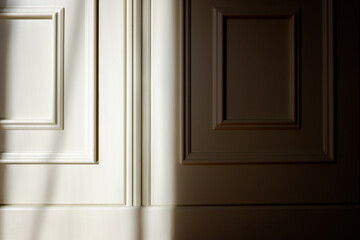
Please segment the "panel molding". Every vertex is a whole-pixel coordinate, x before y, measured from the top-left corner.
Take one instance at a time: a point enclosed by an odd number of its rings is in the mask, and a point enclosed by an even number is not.
[[[40,8],[36,7],[32,8],[28,7],[0,7],[0,19],[29,20],[50,20],[52,27],[52,38],[53,36],[52,50],[54,54],[54,62],[53,82],[53,86],[52,93],[53,91],[52,106],[52,115],[50,119],[0,119],[0,130],[36,130],[40,129],[57,130],[63,129],[64,109],[63,89],[64,81],[64,66],[63,62],[64,48],[64,7],[54,7]]]
[[[0,164],[97,164],[98,160],[98,66],[98,0],[86,0],[85,5],[85,55],[84,59],[85,63],[85,78],[87,82],[87,90],[86,96],[88,104],[88,131],[86,140],[87,151],[83,152],[6,152],[0,153]],[[64,75],[63,70],[64,60],[63,55],[64,49],[63,45],[64,41],[63,25],[65,20],[63,7],[38,7],[34,8],[24,7],[7,7],[0,9],[2,11],[6,11],[5,17],[11,16],[14,18],[19,17],[30,16],[42,19],[49,18],[55,19],[57,24],[55,30],[58,48],[56,63],[61,67],[56,73],[58,78],[62,80],[57,83],[56,88],[58,92],[56,95],[56,104],[60,104],[57,110],[62,112],[61,115],[55,112],[56,125],[49,125],[53,122],[49,120],[36,122],[27,120],[19,124],[15,121],[12,121],[7,125],[0,126],[0,130],[27,130],[31,129],[38,130],[47,130],[49,129],[64,130],[64,102],[63,81]],[[10,121],[4,120],[6,124]],[[53,13],[49,14],[50,9]],[[57,126],[52,128],[48,126]]]
[[[300,31],[299,24],[301,20],[299,11],[279,12],[264,13],[258,12],[254,14],[246,12],[241,12],[228,9],[214,8],[213,11],[213,81],[213,122],[214,130],[241,130],[250,129],[254,130],[267,129],[296,129],[300,128],[299,109],[300,109],[299,92],[300,71],[299,67],[300,55]],[[225,113],[224,88],[225,84],[224,73],[225,64],[224,53],[225,45],[224,40],[226,32],[224,26],[226,19],[231,17],[239,18],[264,19],[289,19],[291,22],[291,65],[290,63],[291,71],[290,83],[291,89],[290,94],[291,98],[290,103],[291,108],[290,119],[272,119],[250,120],[229,120],[225,119]]]
[[[322,150],[317,152],[288,153],[250,152],[193,152],[191,148],[191,66],[190,58],[191,54],[191,0],[186,0],[184,3],[184,32],[185,36],[184,41],[184,70],[185,74],[184,81],[184,148],[183,146],[184,155],[180,164],[193,164],[197,165],[220,164],[265,163],[330,163],[335,162],[334,125],[334,58],[333,30],[334,26],[333,5],[333,0],[323,0],[322,35],[323,48],[322,56],[323,62],[322,67],[323,77],[322,81],[323,87],[323,102],[322,107],[323,125]],[[223,60],[221,56],[215,56],[213,63],[213,72],[213,111],[213,126],[215,130],[223,129],[230,130],[247,130],[300,128],[300,105],[295,112],[295,121],[283,122],[255,123],[251,122],[225,121],[223,119],[222,107],[218,107],[221,97],[218,93],[218,84],[222,84],[222,78],[217,77],[223,71],[216,68]],[[215,15],[213,19],[215,25],[221,24],[223,16],[232,16],[234,13],[239,15],[239,11],[231,9],[220,9],[214,9]],[[296,65],[299,71],[294,70],[297,77],[296,83],[294,89],[295,98],[300,104],[300,65],[299,52]],[[291,16],[294,18],[295,29],[300,27],[300,21],[301,9],[292,12]],[[213,48],[218,50],[219,41],[218,37],[220,34],[217,29],[214,34],[216,39]],[[240,14],[251,15],[264,15],[264,12],[254,11],[244,12]],[[293,34],[296,35],[295,40],[300,41],[299,32],[296,36],[297,29]],[[289,15],[289,10],[284,12]],[[281,14],[281,12],[276,12],[276,14]],[[294,48],[299,51],[298,47]]]
[[[334,122],[335,112],[334,107],[335,103],[334,98],[334,10],[333,8],[334,4],[333,0],[323,0],[324,7],[323,10],[323,53],[322,58],[323,56],[323,151],[325,155],[327,155],[332,162],[335,161],[335,141],[334,132],[335,126]]]

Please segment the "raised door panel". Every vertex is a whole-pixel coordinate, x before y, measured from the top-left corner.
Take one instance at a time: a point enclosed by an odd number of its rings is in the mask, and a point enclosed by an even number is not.
[[[359,140],[358,61],[357,2],[341,3],[330,0],[316,1],[299,0],[287,1],[230,1],[191,0],[168,3],[158,0],[152,4],[151,67],[151,123],[150,132],[151,144],[149,200],[152,205],[265,204],[356,203],[359,195],[358,148]]]
[[[2,56],[1,55],[2,74],[1,86],[3,90],[1,109],[2,114],[1,119],[1,161],[6,163],[35,162],[44,162],[96,163],[97,142],[96,117],[95,112],[97,108],[96,95],[96,43],[97,39],[96,20],[97,16],[93,14],[96,8],[95,1],[86,1],[89,6],[85,7],[85,1],[79,1],[69,6],[64,2],[60,2],[51,6],[37,6],[23,7],[26,3],[19,2],[18,6],[9,6],[1,8]],[[77,33],[70,34],[74,27],[78,27]],[[75,11],[77,6],[82,11]]]
[[[1,204],[125,204],[126,175],[125,164],[125,74],[125,59],[123,54],[125,47],[125,0],[113,5],[116,14],[108,10],[113,16],[112,28],[107,25],[100,30],[99,25],[105,25],[99,15],[99,0],[84,0],[30,1],[18,0],[12,1],[0,0],[0,7],[0,70],[0,149],[1,187],[0,198]],[[99,41],[104,41],[108,45],[100,45]]]
[[[332,2],[315,1],[310,3],[294,1],[281,5],[276,1],[252,3],[244,1],[240,3],[200,1],[187,1],[185,21],[187,54],[185,62],[186,71],[185,102],[185,145],[186,149],[184,163],[229,162],[333,162],[333,91],[333,60],[332,31],[333,25]]]

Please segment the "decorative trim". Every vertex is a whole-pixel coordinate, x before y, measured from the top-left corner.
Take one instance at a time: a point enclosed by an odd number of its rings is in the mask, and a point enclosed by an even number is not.
[[[261,13],[252,14],[227,10],[221,10],[215,7],[213,10],[213,122],[214,130],[242,130],[249,129],[253,130],[270,129],[300,129],[299,108],[299,93],[300,67],[299,63],[300,59],[300,31],[299,24],[301,20],[299,11],[295,12],[281,13],[273,13],[269,14]],[[291,77],[290,81],[291,89],[291,115],[289,119],[282,119],[256,120],[252,121],[246,120],[225,120],[224,91],[225,82],[224,75],[224,34],[226,34],[224,27],[226,19],[231,17],[257,18],[280,19],[289,19],[292,25],[291,32]]]
[[[64,113],[63,108],[64,104],[63,93],[64,69],[63,64],[64,37],[63,39],[64,31],[64,8],[60,7],[41,8],[4,7],[6,8],[0,8],[0,19],[31,20],[50,20],[52,25],[53,46],[54,58],[53,91],[53,97],[52,101],[53,109],[51,119],[0,119],[0,130],[18,130],[25,129],[29,130],[46,129],[58,130],[63,129],[63,125]]]
[[[142,180],[141,176],[142,172],[142,0],[133,0],[133,23],[132,27],[133,41],[133,86],[133,150],[133,159],[131,159],[133,163],[132,196],[132,206],[141,206],[142,202],[142,186],[141,182]]]
[[[152,58],[151,51],[152,41],[151,37],[152,15],[152,8],[153,0],[143,0],[142,3],[142,167],[142,185],[141,187],[142,191],[141,195],[142,197],[141,206],[151,206],[151,137],[151,90],[152,86],[151,75],[151,68]]]
[[[192,152],[187,155],[185,160],[182,161],[182,164],[202,165],[217,164],[240,164],[257,163],[255,164],[264,163],[318,163],[333,162],[333,161],[328,154],[322,152],[306,153],[266,153],[256,153],[248,152],[250,153],[228,152]]]
[[[96,163],[98,160],[98,104],[99,101],[98,96],[98,8],[99,0],[87,0],[85,6],[86,10],[85,15],[86,22],[85,23],[85,36],[87,36],[85,42],[86,46],[85,50],[85,61],[87,61],[85,65],[86,80],[88,81],[88,92],[89,118],[89,137],[88,142],[89,150],[86,154],[88,158],[89,163]]]
[[[126,82],[125,87],[125,113],[126,118],[125,131],[125,140],[126,144],[125,149],[125,154],[126,164],[125,168],[126,182],[125,186],[126,190],[126,195],[125,200],[127,206],[141,206],[141,198],[142,194],[141,190],[142,138],[142,90],[141,86],[142,82],[142,67],[141,26],[141,0],[125,0],[125,7],[126,11],[125,20],[125,63],[126,67],[125,78]]]
[[[53,240],[68,239],[78,239],[97,240],[99,235],[104,236],[104,239],[124,239],[129,240],[142,239],[308,239],[318,235],[320,239],[359,239],[358,220],[360,213],[360,205],[357,200],[356,203],[336,203],[332,204],[326,203],[280,204],[238,205],[182,205],[172,206],[156,205],[152,207],[124,207],[120,205],[60,205],[56,206],[42,205],[1,205],[0,212],[2,219],[2,230],[1,234],[3,239],[26,239],[35,235],[40,240],[49,239]],[[36,220],[46,227],[33,230]],[[19,226],[26,230],[19,231]],[[262,230],[256,230],[260,226]],[[38,234],[30,234],[34,232]]]
[[[46,153],[42,152],[36,153],[38,152],[32,153],[27,152],[23,153],[0,153],[0,164],[70,164],[68,163],[75,164],[82,164],[80,163],[88,164],[95,163],[95,159],[89,154],[85,153],[66,153],[52,152]]]
[[[39,163],[44,164],[95,164],[98,160],[98,0],[87,0],[85,6],[85,49],[86,49],[84,58],[85,64],[85,77],[87,81],[87,98],[89,110],[89,123],[87,144],[88,148],[88,152],[64,153],[59,152],[39,153],[22,152],[16,153],[0,153],[0,164],[35,164]],[[19,12],[23,16],[28,15],[28,11],[37,12],[32,16],[49,16],[53,19],[57,19],[56,23],[62,25],[56,25],[56,33],[60,38],[57,43],[58,45],[57,64],[62,67],[57,73],[58,80],[64,78],[63,69],[64,61],[63,54],[64,50],[63,45],[63,24],[65,20],[63,16],[64,9],[55,7],[53,8],[27,8],[17,7],[15,8],[2,8],[9,12],[14,12],[16,8],[16,13]],[[56,104],[60,104],[58,108],[62,113],[64,110],[63,81],[58,81],[57,85]],[[62,124],[56,129],[63,129],[63,122],[64,116],[57,114],[56,119]],[[36,125],[32,124],[30,128],[25,125],[19,129],[34,129]],[[54,9],[54,13],[49,15],[49,9]],[[35,129],[50,129],[47,127],[39,127]]]
[[[323,56],[322,54],[323,62],[323,150],[324,154],[328,156],[329,160],[335,162],[335,145],[334,132],[335,126],[334,122],[335,114],[334,105],[335,107],[334,94],[334,31],[333,33],[334,25],[334,12],[333,7],[334,5],[333,0],[323,0],[323,6],[324,4],[323,13]]]
[[[199,165],[218,164],[266,163],[307,163],[309,162],[330,163],[335,161],[334,152],[334,84],[334,64],[333,53],[334,49],[333,42],[333,0],[323,0],[323,97],[324,95],[323,104],[323,147],[322,151],[316,152],[282,154],[284,153],[264,153],[220,152],[192,152],[191,149],[191,91],[191,65],[190,61],[191,47],[190,32],[191,34],[191,11],[190,6],[191,0],[184,1],[185,7],[184,21],[185,45],[185,59],[184,64],[185,68],[184,113],[184,156],[180,164],[195,164]],[[223,117],[218,115],[217,111],[222,114],[218,107],[213,117],[215,129],[247,130],[260,129],[276,128],[277,129],[299,128],[300,120],[300,106],[296,106],[295,121],[283,122],[258,123],[244,122],[230,122],[223,121]],[[298,33],[300,26],[300,17],[299,11],[295,11],[290,15],[294,20],[295,28],[294,32],[296,44],[295,51],[299,51],[300,38]],[[300,102],[299,83],[300,75],[300,61],[298,52],[294,66],[299,70],[294,70],[295,76],[299,79],[295,79],[297,90],[294,86],[295,101]],[[221,24],[225,11],[225,16],[240,15],[232,10],[227,11],[215,9],[214,24],[216,25]],[[213,75],[216,76],[213,84],[219,84],[217,75],[222,72],[215,67]],[[214,87],[214,104],[216,107],[220,97],[215,91],[218,87]],[[219,66],[218,61],[222,61],[221,57],[215,57],[214,62],[215,66]],[[213,49],[217,49],[220,43],[217,38]],[[253,16],[254,12],[244,12],[244,14]],[[215,38],[223,35],[215,31]],[[258,16],[260,12],[255,12]],[[290,125],[285,127],[285,123]],[[221,123],[219,127],[218,123]]]

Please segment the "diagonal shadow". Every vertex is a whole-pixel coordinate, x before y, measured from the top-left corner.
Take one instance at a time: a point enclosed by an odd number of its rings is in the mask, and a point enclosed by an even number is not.
[[[9,63],[10,49],[9,47],[11,35],[11,27],[0,15],[0,119],[6,118],[7,110],[7,84]],[[39,198],[46,204],[51,204],[56,190],[54,187],[59,179],[59,175],[57,165],[52,165],[46,164],[46,170],[44,178],[46,182],[46,185],[44,191],[44,196]],[[70,54],[81,49],[83,43],[78,36],[78,32],[81,32],[82,19],[79,19],[72,24],[71,28],[67,25],[71,31],[70,33],[66,27],[66,20],[64,23],[65,27],[64,35],[68,34],[70,37],[66,43],[65,41],[65,47]],[[64,70],[64,91],[67,97],[65,101],[71,102],[71,100],[75,94],[73,85],[74,85],[76,81],[74,72],[75,72],[76,65],[70,55],[69,57]],[[40,239],[45,218],[46,211],[41,211],[47,207],[41,206],[39,208],[40,211],[36,211],[31,229],[32,232],[28,234],[28,239],[32,240],[36,240]],[[2,204],[6,203],[6,172],[7,164],[0,164],[0,201]],[[64,141],[63,136],[52,139],[50,152],[55,153],[57,152]],[[4,149],[0,149],[0,153],[6,149],[6,131],[0,129],[0,145]],[[72,10],[76,13],[81,11],[81,7],[86,8],[82,1],[76,1],[76,5]],[[0,9],[8,6],[7,1],[3,0],[0,3]],[[2,237],[3,232],[1,228],[3,219],[1,219],[2,214],[0,214],[0,240]],[[55,155],[49,154],[46,158],[52,159]],[[81,17],[81,14],[75,15]],[[69,76],[66,79],[65,76]]]
[[[74,72],[76,67],[76,64],[72,62],[74,58],[71,58],[70,54],[75,52],[80,49],[82,43],[78,37],[77,33],[81,32],[81,19],[76,20],[72,24],[72,29],[70,33],[70,29],[69,24],[66,20],[67,11],[64,8],[64,51],[64,86],[64,96],[66,94],[66,98],[64,97],[64,114],[66,114],[66,106],[71,106],[66,104],[66,101],[70,103],[73,95],[75,97],[74,89],[73,85],[76,81]],[[54,186],[56,186],[59,179],[59,171],[56,165],[48,166],[46,174],[46,186],[44,191],[43,202],[51,204],[56,190]],[[46,207],[42,206],[40,211],[38,211],[34,218],[33,222],[32,231],[29,235],[29,240],[36,240],[40,239],[41,235],[42,227],[44,223],[46,216]],[[61,146],[64,142],[64,138],[55,138],[52,144],[52,151],[53,153],[57,152],[58,146]],[[85,8],[85,4],[82,4],[82,1],[76,1],[77,4],[73,10],[75,12],[81,12],[81,7]],[[51,159],[53,156],[50,154],[48,158]],[[64,130],[66,127],[66,121],[64,124]],[[76,16],[80,17],[83,15],[79,14]],[[66,53],[69,53],[69,56],[66,56]],[[66,38],[67,35],[72,37]],[[66,42],[65,39],[70,39]]]

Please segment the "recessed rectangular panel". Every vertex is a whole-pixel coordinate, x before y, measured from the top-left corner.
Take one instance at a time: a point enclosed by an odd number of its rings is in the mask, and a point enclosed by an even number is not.
[[[299,51],[298,30],[299,14],[290,12],[279,14],[273,13],[259,14],[252,14],[219,9],[215,8],[213,14],[214,47],[213,51],[214,55],[214,97],[214,129],[232,129],[293,128],[299,128],[298,114],[299,104],[297,97],[298,90],[299,70],[298,65]]]
[[[62,105],[62,74],[63,24],[63,8],[2,8],[0,11],[0,45],[0,87],[1,91],[0,116],[0,129],[60,129],[62,126],[63,112]]]
[[[63,65],[62,71],[55,71],[63,82],[62,96],[55,93],[57,102],[62,97],[63,127],[58,129],[39,128],[23,129],[0,129],[0,166],[1,180],[0,203],[4,205],[13,204],[49,205],[110,204],[115,205],[132,204],[127,191],[129,184],[128,179],[127,159],[124,153],[127,146],[125,139],[126,105],[125,87],[131,85],[131,78],[127,84],[124,74],[126,66],[124,55],[126,48],[125,39],[127,27],[126,22],[132,16],[127,16],[126,5],[124,1],[111,0],[107,1],[89,0],[0,0],[1,9],[9,21],[19,20],[32,13],[33,18],[41,16],[39,22],[53,21],[63,25],[63,36],[58,36],[59,31],[56,31],[56,38],[48,37],[49,44],[55,43],[54,39],[58,39],[56,48],[63,52],[63,59],[58,55],[57,62]],[[43,52],[44,56],[55,56],[52,52],[55,48],[50,48],[36,49]],[[23,21],[29,22],[30,28],[37,30],[37,22],[27,18]],[[0,32],[1,38],[6,40],[12,35],[5,32]],[[62,9],[63,20],[56,12],[54,19],[52,12]],[[31,37],[40,41],[42,36],[38,36],[35,32]],[[97,132],[101,132],[101,141],[98,140]],[[50,29],[60,30],[57,25]],[[99,58],[96,49],[101,49]],[[40,94],[44,86],[39,86]],[[0,103],[4,97],[0,94]],[[36,232],[33,238],[38,239]],[[52,36],[51,32],[45,28],[48,33]],[[97,107],[98,101],[102,107]],[[29,81],[36,81],[29,77]],[[53,77],[49,81],[55,81]],[[102,81],[98,82],[98,76]],[[9,19],[10,14],[14,15]]]
[[[1,37],[2,51],[1,59],[2,77],[1,81],[2,87],[0,98],[1,107],[0,134],[0,163],[97,163],[97,157],[97,53],[97,0],[80,0],[75,2],[69,1],[61,1],[53,6],[45,1],[38,5],[31,7],[16,6],[0,8]]]
[[[326,1],[310,3],[312,11],[295,1],[277,6],[276,0],[257,5],[248,0],[243,3],[234,3],[230,1],[213,3],[200,1],[186,1],[185,26],[186,39],[185,68],[186,72],[185,91],[185,155],[183,163],[199,164],[220,163],[258,163],[329,162],[334,162],[333,112],[332,27],[332,1]]]
[[[53,80],[53,66],[54,58],[52,49],[51,30],[51,20],[28,19],[18,19],[14,20],[4,19],[0,19],[1,43],[1,71],[2,75],[1,88],[6,98],[1,107],[0,114],[1,119],[12,119],[16,120],[27,119],[31,120],[42,119],[52,119],[53,86],[54,82],[48,80]],[[3,34],[8,30],[8,34]]]
[[[280,120],[286,121],[292,119],[293,99],[292,89],[293,75],[291,71],[294,63],[291,52],[293,47],[291,32],[293,25],[290,17],[275,17],[266,18],[256,17],[244,18],[228,17],[226,23],[226,64],[226,79],[225,120],[239,120],[259,122],[264,122]]]

